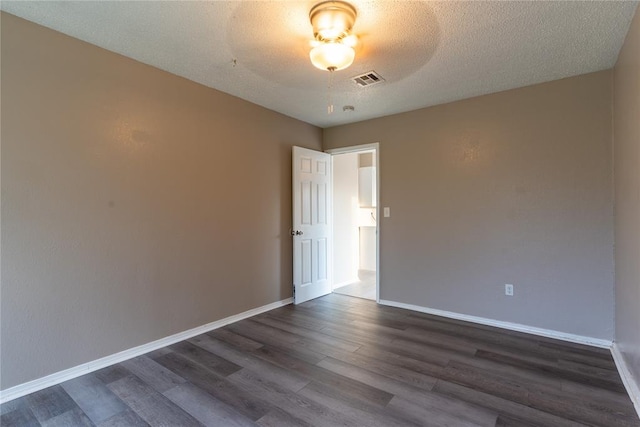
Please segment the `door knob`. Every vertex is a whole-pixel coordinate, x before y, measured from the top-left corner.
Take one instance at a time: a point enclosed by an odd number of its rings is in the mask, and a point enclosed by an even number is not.
[[[303,235],[303,232],[298,230],[294,230],[296,231],[291,231],[291,234],[292,236],[296,236]]]

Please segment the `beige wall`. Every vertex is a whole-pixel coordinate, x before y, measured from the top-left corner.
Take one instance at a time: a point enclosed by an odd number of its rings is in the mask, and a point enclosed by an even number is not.
[[[3,13],[1,22],[2,124],[2,207],[1,362],[2,389],[259,306],[291,297],[291,242],[287,233],[291,220],[291,145],[320,149],[322,130]]]
[[[616,248],[615,252],[616,294],[616,341],[635,377],[638,386],[640,386],[640,7],[636,12],[614,70],[614,159],[615,181],[615,236]]]
[[[320,129],[2,13],[2,139],[1,384],[2,389],[168,335],[291,296],[290,195],[291,145],[321,149]],[[612,73],[606,71],[324,130],[324,149],[381,142],[381,206],[391,206],[392,217],[381,219],[381,298],[439,309],[605,339],[613,338],[613,243],[611,133],[615,131],[616,193],[616,339],[640,377],[640,301],[639,173],[639,19],[637,14],[615,70],[615,123],[611,126]],[[504,297],[504,283],[515,283],[515,297]]]
[[[611,71],[604,71],[324,130],[324,149],[380,142],[381,206],[391,207],[391,218],[381,218],[380,298],[383,299],[603,339],[613,339],[613,222],[611,132]],[[515,297],[504,296],[505,283],[515,284]]]

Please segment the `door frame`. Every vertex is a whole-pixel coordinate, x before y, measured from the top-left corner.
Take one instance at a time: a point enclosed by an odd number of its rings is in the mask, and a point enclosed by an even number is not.
[[[333,169],[333,157],[335,155],[375,150],[376,166],[376,224],[376,303],[380,304],[380,240],[381,220],[380,211],[381,213],[380,184],[380,143],[373,143],[344,147],[323,150],[332,156],[332,171]],[[331,231],[332,236],[331,241],[331,256],[333,256],[333,244],[334,240],[333,235],[334,230],[333,227],[334,204],[332,202],[331,217],[332,224]],[[334,178],[332,173],[331,178],[331,185],[333,190]],[[333,270],[331,272],[333,290]],[[331,268],[333,269],[333,260],[332,258]],[[333,191],[331,196],[333,199]]]

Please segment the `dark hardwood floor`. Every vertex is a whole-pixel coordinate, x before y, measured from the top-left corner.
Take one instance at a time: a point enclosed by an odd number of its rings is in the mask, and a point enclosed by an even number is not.
[[[334,294],[297,306],[286,306],[78,378],[1,405],[1,426],[93,426],[186,426],[199,425],[230,426],[562,426],[640,426],[640,422],[620,380],[609,351],[382,306],[372,301]]]

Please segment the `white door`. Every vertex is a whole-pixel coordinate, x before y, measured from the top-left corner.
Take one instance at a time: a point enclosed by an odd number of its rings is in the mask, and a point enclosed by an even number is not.
[[[292,179],[293,197],[293,226],[292,230],[293,246],[293,269],[294,303],[298,304],[331,292],[330,270],[330,246],[331,228],[330,223],[331,201],[331,155],[299,147],[293,147],[293,175]]]

